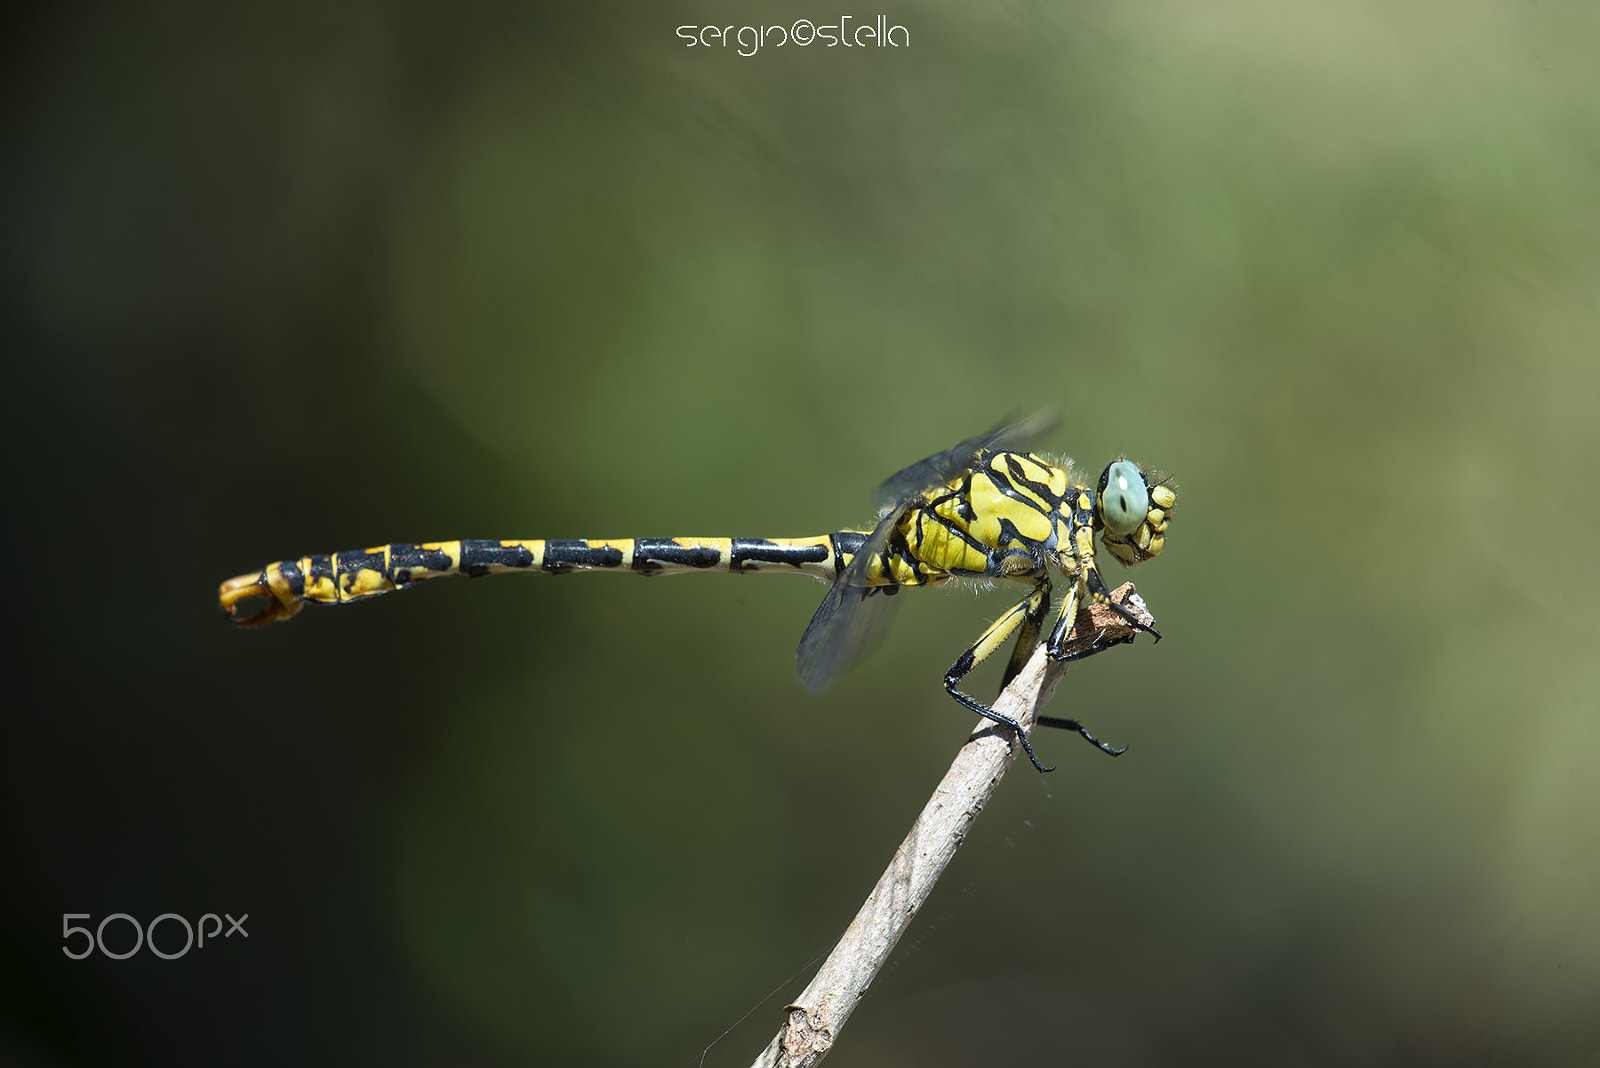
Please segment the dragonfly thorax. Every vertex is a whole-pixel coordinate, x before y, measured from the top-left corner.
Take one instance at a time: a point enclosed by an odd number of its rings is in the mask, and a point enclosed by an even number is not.
[[[1070,470],[1029,454],[1005,451],[982,454],[971,468],[948,484],[928,489],[914,506],[907,509],[896,525],[906,552],[920,563],[924,572],[1022,579],[1042,575],[1078,526],[1092,522],[1092,505],[1081,515],[1074,506],[1082,489],[1071,486]]]

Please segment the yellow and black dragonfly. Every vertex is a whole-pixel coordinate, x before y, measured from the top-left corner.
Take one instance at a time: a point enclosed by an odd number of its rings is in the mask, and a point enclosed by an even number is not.
[[[1094,536],[1123,565],[1134,566],[1161,553],[1176,497],[1173,483],[1123,458],[1109,463],[1093,488],[1079,480],[1069,459],[1057,462],[1026,451],[1045,424],[1037,421],[997,428],[909,467],[880,484],[873,499],[880,516],[871,531],[848,530],[805,538],[676,537],[555,540],[472,539],[424,543],[401,543],[277,562],[223,583],[218,594],[225,617],[237,626],[256,626],[290,618],[306,604],[330,605],[362,600],[445,575],[481,576],[509,572],[560,574],[584,571],[621,571],[650,576],[695,571],[807,574],[833,584],[801,638],[797,656],[799,677],[810,691],[818,691],[866,652],[895,595],[904,587],[935,586],[959,579],[1018,581],[1031,588],[956,659],[944,677],[944,687],[956,702],[1015,732],[1036,768],[1044,770],[1019,724],[956,688],[967,674],[1015,635],[1019,638],[1004,679],[1008,683],[1039,640],[1052,606],[1053,574],[1065,578],[1060,607],[1044,643],[1058,661],[1088,655],[1065,650],[1079,606],[1105,603],[1135,630],[1161,635],[1110,599],[1096,561]],[[1040,724],[1075,731],[1107,753],[1119,754],[1074,720],[1040,717]]]

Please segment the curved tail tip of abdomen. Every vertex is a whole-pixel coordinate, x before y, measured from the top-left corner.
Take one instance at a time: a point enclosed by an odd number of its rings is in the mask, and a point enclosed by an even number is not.
[[[257,627],[288,618],[295,614],[299,605],[286,605],[276,596],[267,580],[265,571],[237,576],[224,582],[219,586],[218,601],[225,619],[232,625],[240,627]]]

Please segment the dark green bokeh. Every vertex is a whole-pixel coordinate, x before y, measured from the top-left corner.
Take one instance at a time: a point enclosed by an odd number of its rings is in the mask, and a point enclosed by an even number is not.
[[[875,16],[878,9],[361,7],[216,11],[198,4],[37,15],[7,36],[4,282],[13,697],[4,719],[8,1056],[35,1062],[685,1064],[777,986],[707,1063],[747,1064],[860,901],[971,723],[938,689],[947,663],[1005,603],[1001,593],[911,593],[879,653],[819,699],[793,681],[793,647],[823,587],[793,580],[591,578],[453,583],[244,635],[215,618],[215,583],[275,558],[395,540],[465,536],[810,535],[867,521],[869,489],[895,469],[1016,413],[1051,407],[1065,419],[1046,449],[1072,452],[1092,474],[1119,451],[1176,475],[1182,492],[1167,553],[1135,576],[1167,637],[1083,664],[1051,706],[1132,750],[1113,763],[1066,735],[1039,742],[1056,774],[1013,773],[829,1064],[1572,1062],[1600,1049],[1600,846],[1594,542],[1600,469],[1600,142],[1596,12],[1582,5],[957,5],[887,11],[910,49],[685,48],[674,27]],[[249,911],[251,936],[173,961],[63,958],[62,913],[198,914]]]

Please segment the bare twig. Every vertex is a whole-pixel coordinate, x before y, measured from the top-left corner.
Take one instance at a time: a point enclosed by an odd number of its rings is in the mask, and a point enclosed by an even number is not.
[[[808,1068],[820,1062],[914,917],[1021,748],[1012,733],[980,719],[977,729],[960,751],[856,917],[805,991],[787,1008],[788,1020],[754,1064],[758,1068]],[[1041,645],[993,707],[1030,729],[1069,664],[1050,661]],[[1134,631],[1123,618],[1104,605],[1095,605],[1076,619],[1069,652],[1084,653],[1125,641]],[[1154,622],[1129,582],[1113,592],[1112,597],[1147,625]]]

